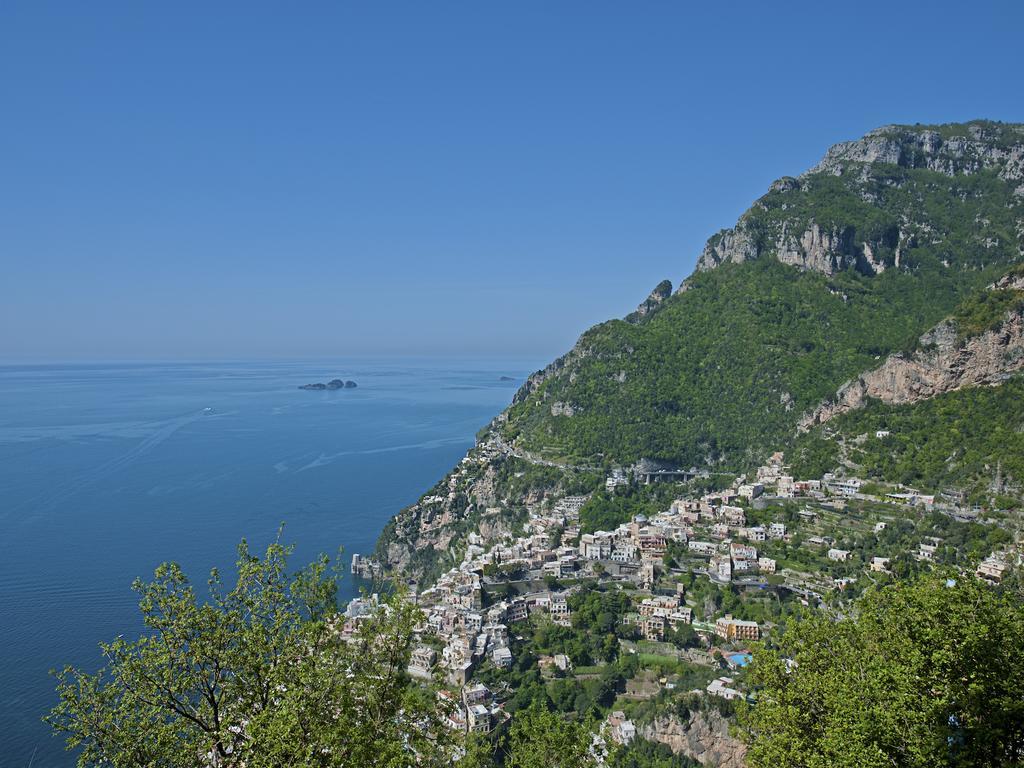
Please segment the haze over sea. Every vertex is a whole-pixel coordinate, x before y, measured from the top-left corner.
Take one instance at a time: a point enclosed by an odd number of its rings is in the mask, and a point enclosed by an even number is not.
[[[386,519],[430,488],[471,447],[476,431],[505,406],[531,366],[525,362],[472,362],[337,360],[327,362],[41,365],[0,367],[0,747],[0,766],[71,766],[74,759],[39,719],[56,702],[48,670],[71,663],[93,671],[101,662],[96,644],[141,628],[131,583],[135,577],[148,577],[161,561],[176,559],[201,589],[212,565],[227,569],[243,536],[257,549],[270,542],[283,521],[284,539],[297,545],[293,561],[297,568],[320,552],[369,553]],[[298,385],[337,378],[356,380],[357,390],[299,391]],[[356,595],[359,586],[346,575],[342,597]]]

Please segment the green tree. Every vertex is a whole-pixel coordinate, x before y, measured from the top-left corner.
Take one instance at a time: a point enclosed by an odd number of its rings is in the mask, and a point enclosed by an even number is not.
[[[916,580],[866,592],[857,605],[855,616],[838,621],[816,615],[791,624],[776,648],[755,650],[748,680],[759,689],[755,705],[744,709],[741,718],[751,744],[747,759],[753,768],[815,768],[828,766],[922,768],[926,766],[1018,766],[1024,756],[1024,657],[1020,652],[1024,611],[1017,597],[999,593],[970,577],[955,580],[931,573]]]
[[[102,646],[107,665],[95,675],[68,667],[57,674],[59,703],[46,719],[56,731],[67,736],[68,749],[79,749],[78,765],[129,768],[147,766],[283,767],[447,765],[450,733],[439,721],[443,713],[431,691],[410,683],[405,674],[417,611],[397,594],[348,634],[336,605],[337,571],[325,557],[294,575],[287,573],[289,548],[274,542],[262,557],[251,554],[244,540],[238,550],[236,584],[226,591],[217,570],[211,573],[208,599],[200,600],[178,564],[160,565],[152,582],[135,581],[146,633],[135,642],[120,638]]]
[[[505,764],[507,768],[586,768],[599,765],[590,752],[592,737],[590,730],[579,723],[566,720],[548,709],[535,705],[516,714],[513,719]]]

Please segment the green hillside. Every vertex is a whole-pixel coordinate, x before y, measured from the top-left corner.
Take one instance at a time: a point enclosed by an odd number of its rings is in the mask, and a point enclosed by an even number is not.
[[[713,236],[686,288],[645,316],[603,323],[584,334],[564,365],[522,389],[503,426],[504,437],[536,455],[624,463],[647,457],[688,465],[715,464],[734,469],[781,445],[792,433],[800,415],[889,352],[913,348],[922,333],[960,307],[967,327],[1010,305],[1012,297],[991,296],[992,304],[964,302],[1020,259],[1024,200],[1005,148],[1024,140],[1021,127],[982,123],[961,126],[891,128],[831,150],[819,170],[797,179],[782,179],[743,216],[735,228]],[[861,160],[879,154],[896,162]]]
[[[937,491],[950,487],[966,489],[977,501],[1009,493],[1019,498],[1024,478],[1024,377],[1018,376],[999,386],[969,388],[949,393],[911,405],[894,406],[873,402],[862,410],[852,411],[798,439],[791,457],[793,471],[802,476],[816,477],[836,467],[842,458],[856,468],[862,476]],[[881,438],[875,436],[879,431],[891,433]]]

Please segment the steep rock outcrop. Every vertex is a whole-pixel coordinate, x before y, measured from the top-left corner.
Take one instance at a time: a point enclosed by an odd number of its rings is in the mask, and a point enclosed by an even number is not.
[[[418,578],[423,575],[423,567],[415,564],[416,553],[428,551],[443,553],[458,545],[462,536],[466,533],[461,524],[471,515],[477,516],[477,528],[486,528],[495,538],[511,532],[516,522],[503,508],[499,498],[497,472],[493,462],[481,456],[461,463],[430,492],[393,519],[378,545],[377,557],[389,567],[409,577]]]
[[[543,369],[528,376],[525,382],[517,391],[513,397],[512,404],[515,405],[524,402],[539,389],[545,381],[571,371],[576,363],[587,356],[587,350],[578,342],[570,352],[558,358]]]
[[[551,403],[550,412],[551,416],[562,416],[571,417],[575,415],[578,410],[578,408],[570,403],[558,401]]]
[[[626,317],[626,321],[635,323],[640,321],[640,319],[648,315],[657,309],[672,293],[672,283],[668,280],[663,280],[656,286],[645,300],[639,305],[635,311]]]
[[[820,162],[807,173],[839,174],[851,163],[882,163],[912,168],[923,168],[950,176],[976,173],[985,168],[998,168],[1000,177],[1006,180],[1024,179],[1024,135],[1018,127],[1007,127],[978,121],[967,125],[966,134],[944,137],[940,131],[932,129],[919,129],[907,126],[887,126],[871,131],[859,139],[834,145]],[[1003,140],[1006,130],[1014,131],[1017,139]]]
[[[966,339],[961,339],[953,322],[945,321],[921,337],[920,349],[911,355],[895,354],[888,356],[882,365],[843,385],[831,399],[821,404],[799,421],[798,429],[805,431],[845,413],[863,407],[870,398],[894,405],[913,403],[965,387],[997,384],[1024,368],[1024,313],[1012,312],[998,326],[979,335]]]
[[[710,768],[743,768],[747,745],[729,734],[729,721],[715,710],[691,713],[689,719],[684,721],[674,714],[658,718],[649,724],[640,727],[639,732],[646,739],[662,743],[670,747],[674,753],[685,755]]]
[[[701,270],[713,269],[726,262],[740,263],[760,256],[763,250],[749,223],[749,216],[743,216],[734,228],[723,230],[708,240],[697,262],[696,269]],[[679,291],[683,290],[682,284]]]
[[[756,233],[756,222],[745,215],[734,229],[724,231],[708,241],[697,263],[697,270],[713,269],[726,262],[739,263],[766,255],[772,255],[784,264],[829,275],[850,268],[869,275],[877,274],[885,269],[885,263],[874,258],[874,253],[894,239],[894,233],[885,233],[884,240],[856,242],[854,229],[847,227],[825,228],[812,221],[795,233],[785,224],[773,240]]]
[[[756,202],[732,228],[721,231],[708,240],[697,262],[697,271],[711,270],[727,262],[739,263],[761,257],[773,257],[789,265],[830,275],[850,268],[871,276],[898,262],[902,249],[913,242],[913,231],[906,232],[894,224],[882,232],[874,231],[878,222],[866,223],[863,233],[848,223],[838,226],[819,219],[801,207],[800,196],[813,187],[817,178],[855,173],[845,181],[847,191],[872,204],[877,203],[878,187],[901,183],[884,170],[884,166],[932,171],[951,177],[994,170],[999,178],[1015,186],[1017,195],[1024,195],[1024,127],[978,121],[961,126],[941,126],[933,129],[909,126],[888,126],[872,131],[859,139],[832,146],[818,164],[797,178],[785,177],[773,183],[767,195]],[[786,212],[782,219],[767,215],[771,204]],[[678,292],[687,291],[688,283],[684,280]],[[887,261],[883,253],[896,256]]]

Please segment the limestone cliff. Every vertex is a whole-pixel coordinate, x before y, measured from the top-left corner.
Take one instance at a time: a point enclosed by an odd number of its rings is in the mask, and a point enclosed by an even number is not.
[[[656,286],[644,302],[639,305],[636,310],[625,318],[629,322],[637,323],[644,317],[656,310],[663,302],[671,296],[672,292],[672,283],[668,280],[663,280]]]
[[[674,753],[687,756],[710,768],[743,768],[747,746],[729,733],[729,721],[715,710],[692,712],[685,721],[673,713],[656,719],[649,724],[640,727],[639,732],[646,739],[662,743],[670,747]]]
[[[515,455],[496,431],[503,419],[500,415],[479,437],[477,444],[455,468],[421,498],[389,521],[377,544],[376,558],[392,572],[423,583],[432,582],[442,571],[460,561],[469,533],[475,533],[485,542],[492,542],[517,533],[530,512],[537,511],[552,500],[563,495],[561,469],[554,467],[534,468],[530,462]]]
[[[950,177],[960,174],[974,174],[986,168],[996,169],[1003,180],[1024,181],[1024,136],[1018,131],[1007,142],[999,125],[976,121],[968,124],[962,135],[944,136],[942,130],[917,128],[909,126],[887,126],[871,131],[859,139],[835,145],[829,149],[821,162],[808,172],[813,173],[824,172],[837,175],[842,173],[849,163],[867,164],[882,163],[911,168],[924,168]]]
[[[851,268],[865,275],[878,274],[890,266],[900,266],[900,258],[919,238],[932,238],[937,234],[929,222],[908,211],[883,226],[857,226],[855,221],[818,220],[826,217],[801,205],[800,196],[822,186],[822,177],[843,177],[844,191],[855,193],[867,204],[877,203],[881,195],[903,183],[889,168],[928,170],[949,177],[970,176],[988,172],[1013,187],[1016,198],[1024,197],[1024,128],[978,121],[961,126],[940,126],[937,130],[910,126],[888,126],[872,131],[859,139],[832,146],[819,163],[798,178],[786,177],[773,183],[769,191],[732,228],[723,230],[709,239],[697,262],[697,271],[713,269],[726,262],[739,263],[764,256],[774,257],[783,263],[829,275]]]
[[[844,384],[835,395],[801,418],[798,427],[802,432],[842,414],[862,407],[871,399],[894,405],[913,403],[966,387],[998,384],[1024,368],[1024,310],[1011,310],[993,327],[975,336],[963,338],[953,320],[944,321],[921,337],[918,350],[909,355],[900,353],[889,355],[881,365]],[[990,290],[1024,290],[1024,277],[1007,277],[991,286]]]

